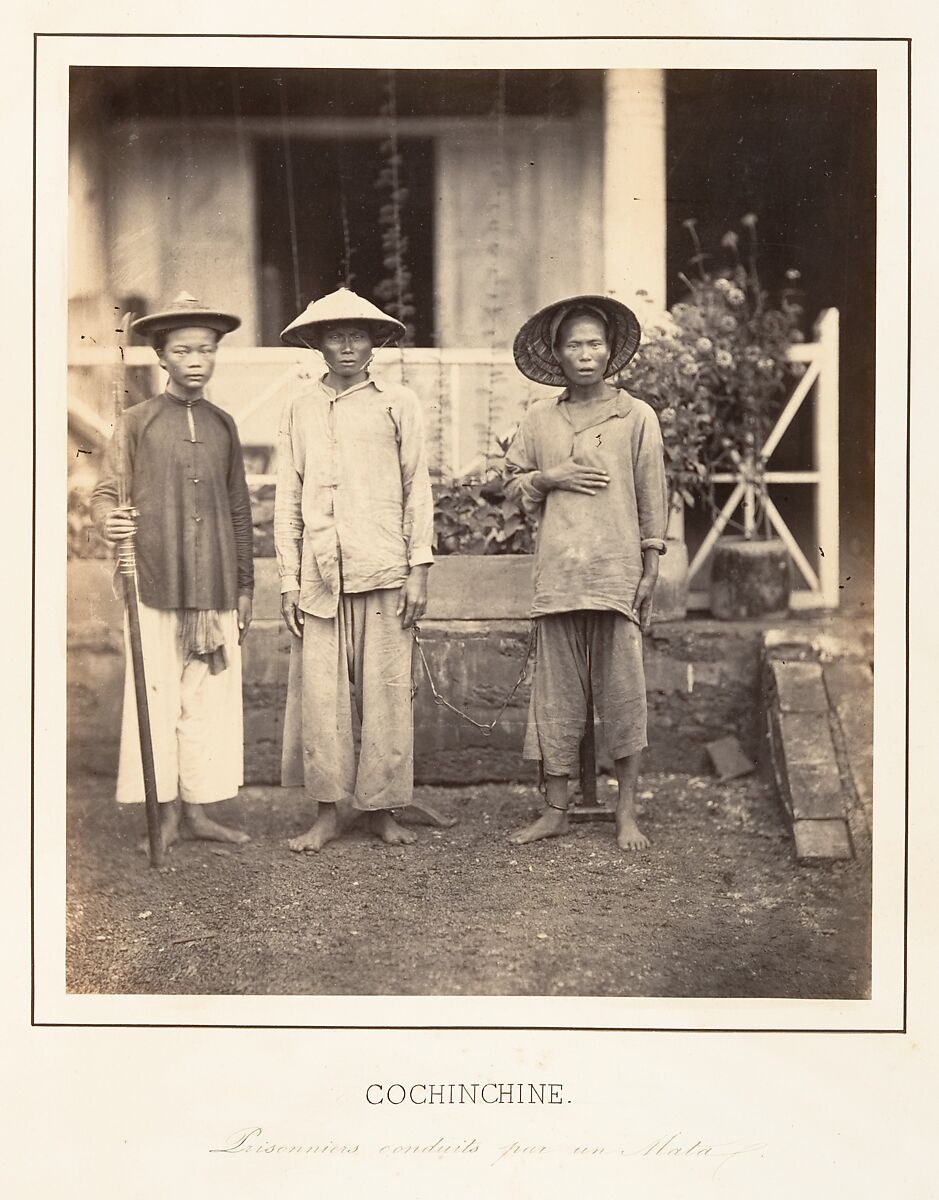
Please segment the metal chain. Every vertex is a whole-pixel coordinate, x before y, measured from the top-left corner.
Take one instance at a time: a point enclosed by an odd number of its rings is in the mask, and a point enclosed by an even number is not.
[[[481,723],[446,699],[438,690],[424,652],[418,625],[412,625],[412,633],[435,703],[447,708],[482,732],[484,736],[489,737],[501,719],[509,704],[524,680],[535,644],[537,627],[532,621],[525,656],[520,673],[516,682],[504,699],[495,718],[490,723]]]

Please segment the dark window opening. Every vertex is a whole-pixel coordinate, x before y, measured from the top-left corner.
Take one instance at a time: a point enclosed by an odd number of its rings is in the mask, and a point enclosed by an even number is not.
[[[668,300],[673,303],[685,294],[678,272],[688,270],[693,248],[681,221],[694,216],[705,251],[716,256],[708,265],[727,261],[719,246],[723,233],[731,228],[744,237],[739,218],[750,211],[759,217],[759,273],[775,301],[787,268],[799,269],[805,310],[804,334],[811,339],[813,322],[822,309],[835,306],[840,311],[840,499],[844,546],[856,543],[867,556],[873,543],[874,494],[876,179],[876,71],[752,71],[672,70],[667,73]],[[806,405],[773,460],[773,467],[805,466],[809,455],[810,411]],[[777,502],[785,518],[803,501],[794,487],[785,503]]]
[[[263,344],[277,346],[281,329],[312,300],[345,285],[385,310],[389,302],[379,294],[380,284],[395,275],[382,236],[389,227],[387,213],[384,225],[380,209],[389,203],[388,194],[377,185],[387,161],[380,138],[355,140],[293,138],[288,151],[281,139],[262,139],[257,142],[260,272],[260,324]],[[412,307],[413,345],[435,345],[434,294],[434,146],[430,139],[400,139],[400,184],[406,193],[400,205],[400,232],[406,243],[402,260],[411,277],[407,285]]]

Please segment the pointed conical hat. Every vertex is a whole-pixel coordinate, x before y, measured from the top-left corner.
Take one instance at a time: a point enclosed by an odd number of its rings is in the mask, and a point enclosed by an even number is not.
[[[309,348],[316,327],[326,323],[345,321],[363,325],[371,331],[373,343],[398,342],[406,330],[403,323],[383,312],[367,300],[345,287],[310,303],[305,310],[282,331],[281,340],[288,345]]]
[[[220,336],[237,329],[241,323],[241,318],[212,307],[207,307],[189,293],[181,292],[162,310],[139,318],[132,323],[132,329],[143,337],[149,337],[156,333],[189,326],[210,328],[216,330]]]
[[[561,323],[568,312],[581,308],[597,310],[607,327],[611,351],[610,360],[603,377],[608,378],[624,367],[634,355],[640,343],[641,331],[637,317],[626,305],[608,295],[578,295],[553,303],[540,310],[526,321],[516,335],[513,346],[514,361],[522,374],[536,382],[552,386],[565,386],[567,382],[554,351],[554,341]]]

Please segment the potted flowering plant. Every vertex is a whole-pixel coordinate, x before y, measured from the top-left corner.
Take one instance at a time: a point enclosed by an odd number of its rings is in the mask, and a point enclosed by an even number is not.
[[[674,513],[683,506],[704,502],[715,514],[715,528],[723,535],[713,553],[711,576],[711,609],[718,616],[754,616],[788,609],[789,563],[785,547],[770,531],[766,507],[766,460],[762,451],[785,401],[787,385],[800,366],[789,361],[789,347],[803,338],[799,325],[802,312],[795,289],[798,272],[789,270],[777,305],[772,304],[758,274],[756,216],[749,214],[740,219],[746,233],[746,244],[731,230],[722,239],[725,263],[713,268],[702,249],[694,220],[684,221],[695,249],[690,272],[681,276],[688,294],[662,317],[645,323],[643,344],[616,382],[651,404],[659,412]],[[742,525],[732,520],[738,501],[717,508],[714,484],[733,481],[743,512]],[[738,528],[736,537],[723,534],[727,526]]]

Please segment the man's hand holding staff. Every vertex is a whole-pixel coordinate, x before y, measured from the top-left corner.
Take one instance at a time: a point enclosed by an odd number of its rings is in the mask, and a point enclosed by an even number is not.
[[[121,575],[135,690],[151,867],[162,867],[164,850],[160,821],[147,692],[138,607],[139,599],[134,540],[137,512],[131,505],[126,467],[126,432],[124,426],[124,400],[126,393],[126,368],[124,352],[133,315],[129,313],[124,316],[121,329],[120,364],[114,378],[114,411],[119,504],[106,518],[104,529],[106,537],[116,546],[119,571]]]

